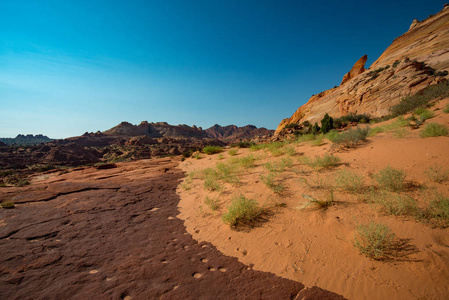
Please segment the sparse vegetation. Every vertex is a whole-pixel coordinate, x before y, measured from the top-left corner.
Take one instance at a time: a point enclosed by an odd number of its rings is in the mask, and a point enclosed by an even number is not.
[[[213,191],[220,191],[222,190],[222,186],[221,185],[218,181],[214,176],[209,176],[205,178],[204,183],[204,187],[206,190]]]
[[[259,205],[256,200],[248,199],[245,196],[241,195],[234,198],[227,210],[222,217],[222,221],[232,227],[237,227],[240,225],[250,225],[254,223],[261,215],[263,213],[263,209],[259,207]]]
[[[366,225],[361,224],[357,226],[354,236],[353,243],[355,247],[359,250],[361,254],[376,260],[381,260],[386,258],[389,252],[393,249],[395,236],[394,234],[388,226],[382,224],[378,224],[372,221]]]
[[[342,145],[349,148],[354,147],[361,142],[366,140],[366,139],[370,132],[370,128],[368,126],[364,128],[358,127],[355,129],[351,129],[334,136],[332,141],[336,144]]]
[[[440,183],[441,183],[448,180],[449,178],[449,171],[445,170],[440,166],[439,165],[429,166],[426,172],[427,177],[433,182]]]
[[[350,123],[363,123],[361,124],[369,123],[372,119],[370,115],[366,114],[359,114],[357,115],[353,113],[349,113],[349,114],[333,120],[333,127],[338,129],[349,124]]]
[[[384,169],[380,170],[377,174],[374,175],[375,180],[376,180],[381,188],[391,191],[400,191],[404,189],[405,184],[406,172],[402,170],[398,170],[389,166]]]
[[[415,94],[402,99],[397,105],[391,107],[390,110],[391,117],[394,117],[405,114],[414,110],[419,107],[424,107],[429,104],[429,102],[439,97],[444,97],[449,96],[449,80],[444,80],[439,83],[435,85],[429,86]]]
[[[260,175],[260,178],[263,183],[270,189],[274,192],[277,193],[282,193],[285,189],[285,188],[281,183],[277,183],[275,180],[275,173],[271,172],[267,175]]]
[[[192,156],[192,158],[199,159],[203,158],[203,157],[198,151],[196,154],[195,152]]]
[[[419,116],[420,121],[423,122],[426,120],[431,118],[434,117],[434,113],[433,112],[426,109],[421,108],[417,108],[414,113]]]
[[[340,188],[346,191],[353,193],[360,193],[363,189],[363,177],[345,168],[345,169],[341,170],[336,174],[335,179],[336,185]]]
[[[5,201],[1,203],[0,202],[0,207],[4,209],[11,209],[15,208],[15,206],[14,202],[10,201]]]
[[[447,136],[449,132],[448,128],[446,125],[437,123],[428,123],[425,128],[420,131],[420,137],[424,138],[429,137]]]
[[[328,168],[332,167],[336,165],[340,162],[340,158],[336,156],[326,154],[322,157],[320,156],[316,156],[313,160],[306,156],[304,156],[300,158],[300,162],[309,166],[313,168],[321,169],[324,168]]]
[[[379,206],[380,210],[384,213],[388,215],[403,216],[416,216],[419,210],[417,204],[416,200],[411,197],[407,195],[385,192],[387,191],[377,191],[372,193],[371,202]]]
[[[443,195],[439,193],[434,193],[433,197],[428,205],[424,211],[422,216],[429,221],[433,221],[436,226],[445,227],[449,226],[449,197]]]
[[[236,148],[228,150],[228,154],[231,156],[235,156],[238,152],[238,149],[234,149]]]
[[[211,198],[207,196],[206,197],[205,201],[204,199],[204,204],[208,206],[212,211],[214,211],[218,210],[220,206],[219,199],[217,198]]]
[[[207,146],[203,148],[203,151],[204,153],[209,155],[222,152],[223,150],[223,148],[218,146]]]
[[[321,121],[321,132],[322,134],[326,134],[328,132],[332,129],[334,128],[333,123],[334,122],[333,118],[328,115],[328,113],[326,113]]]

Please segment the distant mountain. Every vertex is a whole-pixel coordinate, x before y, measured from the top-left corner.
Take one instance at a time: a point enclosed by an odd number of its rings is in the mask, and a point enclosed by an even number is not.
[[[38,144],[50,142],[55,140],[41,134],[34,135],[30,134],[25,135],[21,134],[20,134],[13,138],[0,138],[0,142],[2,142],[6,144],[7,145],[38,145]]]
[[[145,135],[154,138],[166,137],[169,138],[196,138],[200,139],[209,137],[201,128],[197,128],[195,125],[191,127],[185,124],[179,125],[171,125],[165,122],[149,123],[147,121],[143,121],[138,125],[134,125],[127,122],[123,122],[116,126],[110,129],[103,132],[103,134],[111,136],[123,136],[128,137]]]
[[[259,128],[255,126],[251,125],[247,125],[242,127],[239,127],[235,125],[229,125],[223,127],[217,124],[209,128],[204,130],[209,136],[225,142],[234,142],[239,141],[245,139],[252,139],[257,137],[266,136],[270,136],[274,134],[274,130],[269,130],[263,127]]]

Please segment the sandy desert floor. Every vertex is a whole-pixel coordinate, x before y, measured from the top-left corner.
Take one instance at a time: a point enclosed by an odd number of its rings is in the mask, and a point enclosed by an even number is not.
[[[386,200],[411,197],[418,208],[424,210],[436,195],[447,198],[449,194],[449,181],[435,182],[428,178],[429,168],[438,169],[444,173],[449,171],[449,137],[420,138],[419,133],[423,127],[413,130],[407,127],[398,128],[370,137],[357,147],[348,149],[337,148],[325,138],[321,145],[315,146],[313,141],[291,142],[271,151],[264,149],[257,150],[241,149],[232,157],[226,150],[220,154],[207,155],[203,154],[201,159],[189,158],[180,164],[187,176],[177,190],[181,198],[179,207],[188,232],[199,241],[209,241],[225,254],[236,257],[242,262],[258,270],[272,272],[279,276],[301,282],[307,286],[318,286],[352,299],[444,299],[449,297],[449,229],[434,220],[427,220],[405,213],[388,214],[385,208],[372,200],[384,196]],[[395,247],[388,257],[378,260],[363,256],[353,244],[357,226],[371,221],[387,225],[395,235]],[[253,227],[236,230],[223,223],[221,218],[233,198],[239,195],[255,200],[270,212],[265,221],[260,222]],[[389,166],[406,172],[405,186],[399,192],[384,192],[375,179],[378,172]],[[205,175],[218,165],[235,166],[233,183],[217,180],[205,188]],[[343,169],[363,177],[363,187],[356,192],[345,190],[337,181]],[[327,154],[337,156],[340,160],[335,166],[327,168],[317,168],[306,162]],[[446,98],[430,109],[436,116],[426,121],[449,125],[449,114],[442,113],[442,108],[449,102]],[[312,206],[302,207],[310,199],[333,199],[332,205],[326,208]],[[269,174],[271,169],[273,185],[271,190],[264,182]],[[206,197],[216,202],[218,209],[205,203]],[[371,124],[371,129],[386,124]]]

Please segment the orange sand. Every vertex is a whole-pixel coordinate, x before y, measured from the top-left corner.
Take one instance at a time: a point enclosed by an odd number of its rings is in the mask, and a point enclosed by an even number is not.
[[[315,285],[343,295],[350,299],[444,299],[449,297],[449,229],[434,228],[410,218],[387,216],[355,195],[336,189],[334,193],[335,204],[327,209],[314,209],[298,210],[307,201],[302,194],[321,199],[330,196],[327,190],[312,188],[299,179],[304,177],[309,183],[320,179],[332,185],[336,171],[346,168],[363,175],[366,186],[376,184],[371,175],[388,166],[407,171],[407,182],[413,187],[407,193],[423,204],[423,195],[435,190],[449,197],[449,182],[433,183],[424,175],[429,166],[438,165],[449,171],[449,137],[419,138],[419,130],[407,129],[408,133],[405,138],[397,138],[391,133],[384,133],[368,138],[367,142],[354,149],[346,150],[335,149],[329,141],[320,146],[312,146],[310,142],[292,145],[298,154],[291,157],[294,166],[281,173],[276,177],[286,188],[285,192],[279,195],[268,189],[260,179],[260,174],[269,174],[262,164],[278,161],[287,156],[274,157],[266,150],[251,151],[247,149],[240,149],[236,157],[241,157],[251,154],[257,157],[254,168],[239,170],[240,185],[224,184],[225,189],[221,192],[204,191],[202,179],[196,178],[186,183],[177,189],[181,197],[179,217],[185,220],[187,231],[200,241],[209,241],[225,254],[236,257],[245,264],[254,265],[254,269],[271,272],[283,277],[299,281],[308,286]],[[367,224],[371,220],[388,225],[392,230],[407,246],[396,259],[389,261],[376,261],[361,255],[352,243],[356,224]],[[221,216],[229,205],[232,196],[240,194],[257,201],[261,204],[272,207],[277,203],[285,203],[287,207],[276,207],[268,221],[248,231],[235,231],[221,221]],[[341,158],[341,165],[329,170],[317,171],[299,162],[302,155],[312,157],[331,153]],[[224,151],[222,160],[217,154],[198,159],[187,159],[180,167],[188,174],[192,171],[199,171],[229,159],[229,154]],[[425,123],[436,122],[449,125],[449,114],[444,114],[441,109],[449,102],[449,98],[435,105],[435,117]],[[204,202],[205,196],[216,197],[220,200],[220,210],[212,211]],[[299,169],[307,173],[298,173]]]

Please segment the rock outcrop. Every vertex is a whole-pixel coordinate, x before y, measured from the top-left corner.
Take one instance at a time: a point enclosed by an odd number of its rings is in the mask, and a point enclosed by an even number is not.
[[[239,141],[245,139],[250,140],[256,138],[264,137],[268,137],[273,136],[274,130],[269,130],[263,127],[259,128],[253,125],[248,125],[240,127],[234,125],[222,126],[215,124],[215,125],[205,130],[210,137],[226,142],[234,142]]]
[[[397,38],[393,42],[376,61],[372,64],[368,70],[343,81],[341,86],[325,91],[311,97],[307,103],[302,106],[289,118],[282,120],[275,132],[277,135],[287,124],[297,124],[307,121],[312,123],[320,121],[326,113],[335,118],[349,113],[362,114],[369,114],[374,117],[380,117],[388,114],[390,107],[396,104],[403,98],[419,91],[448,77],[440,71],[449,70],[449,10],[446,6],[442,11],[414,25],[409,31]]]
[[[350,71],[346,74],[344,76],[342,80],[341,85],[342,85],[347,82],[347,81],[364,72],[365,70],[364,66],[365,66],[368,57],[365,55],[359,59],[354,65]]]

